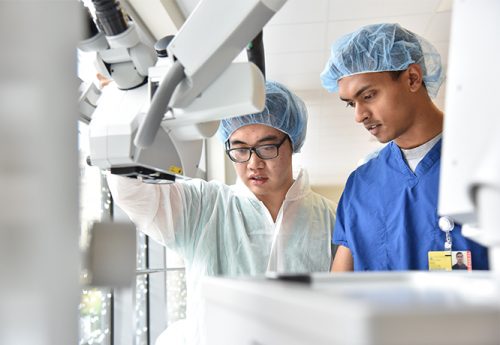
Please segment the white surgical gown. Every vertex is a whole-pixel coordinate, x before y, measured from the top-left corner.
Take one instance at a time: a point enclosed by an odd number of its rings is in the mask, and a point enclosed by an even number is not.
[[[187,344],[203,344],[202,327],[201,278],[205,276],[227,276],[258,275],[266,272],[295,273],[329,271],[331,262],[331,235],[335,221],[335,205],[329,200],[311,191],[306,171],[301,171],[286,196],[275,223],[267,209],[243,183],[230,186],[214,181],[208,182],[196,179],[180,183],[164,185],[144,184],[137,180],[109,175],[108,181],[114,200],[128,215],[139,229],[154,239],[179,253],[185,260],[188,292],[187,307]]]

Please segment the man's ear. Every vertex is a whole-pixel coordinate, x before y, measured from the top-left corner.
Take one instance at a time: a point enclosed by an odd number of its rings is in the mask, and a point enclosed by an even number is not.
[[[423,85],[423,75],[421,66],[418,64],[412,64],[407,68],[408,84],[410,91],[415,92],[419,90]]]

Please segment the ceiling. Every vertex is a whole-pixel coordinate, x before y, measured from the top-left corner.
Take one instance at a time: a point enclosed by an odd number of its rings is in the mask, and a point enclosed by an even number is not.
[[[384,22],[398,23],[431,41],[441,54],[445,67],[448,55],[448,47],[452,0],[289,0],[264,28],[264,45],[266,57],[266,70],[267,78],[281,82],[297,93],[306,103],[309,113],[308,133],[302,152],[294,156],[294,166],[305,167],[309,172],[311,183],[316,186],[343,185],[351,171],[355,169],[358,161],[380,146],[362,126],[354,122],[352,109],[347,109],[336,94],[330,94],[321,87],[319,76],[329,56],[329,47],[337,38],[363,25]],[[186,16],[196,5],[198,0],[176,0],[178,7]],[[153,12],[152,19],[160,13],[155,7],[155,0],[139,1],[142,7],[146,7]],[[436,102],[442,109],[444,102],[444,86],[437,97]],[[158,0],[163,6],[175,0]],[[161,16],[159,22],[165,26],[165,17]],[[221,20],[229,13],[221,13]]]

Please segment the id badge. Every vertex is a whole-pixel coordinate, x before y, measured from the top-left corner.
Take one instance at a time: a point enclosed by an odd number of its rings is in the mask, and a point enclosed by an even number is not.
[[[428,263],[429,271],[452,271],[452,251],[428,251]]]
[[[470,271],[472,270],[471,259],[471,251],[428,251],[428,257],[429,271],[442,271],[463,270]]]

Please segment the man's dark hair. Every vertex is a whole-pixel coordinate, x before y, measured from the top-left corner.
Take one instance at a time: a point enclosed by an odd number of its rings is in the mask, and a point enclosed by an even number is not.
[[[388,72],[390,75],[392,80],[396,81],[398,80],[400,76],[405,70],[399,70],[397,71],[388,71]],[[425,84],[422,80],[422,84],[425,88]]]
[[[405,70],[401,70],[397,71],[389,71],[391,78],[396,81],[397,80],[398,80],[400,76]]]

